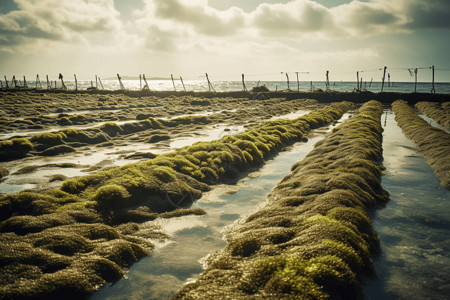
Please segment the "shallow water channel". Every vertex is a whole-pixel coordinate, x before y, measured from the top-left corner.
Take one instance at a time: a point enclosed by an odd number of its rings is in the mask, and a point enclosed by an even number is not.
[[[89,299],[168,299],[187,282],[195,279],[203,271],[202,260],[209,254],[224,247],[226,243],[223,239],[223,235],[226,228],[251,213],[257,210],[258,206],[264,203],[265,197],[280,180],[290,173],[290,167],[305,156],[313,149],[313,145],[325,136],[316,131],[306,143],[298,143],[288,148],[266,163],[261,169],[250,174],[235,185],[219,185],[209,192],[204,194],[193,206],[205,209],[207,216],[189,216],[170,219],[157,219],[156,223],[162,227],[171,237],[166,244],[158,244],[150,257],[145,258],[132,266],[127,274],[127,278],[119,281],[113,285],[108,285],[101,288]],[[345,114],[341,120],[347,119],[350,114]],[[336,124],[325,129],[329,132]]]
[[[450,191],[440,186],[439,181],[424,159],[417,151],[414,143],[406,138],[395,122],[393,113],[389,110],[387,116],[383,138],[383,153],[386,172],[382,179],[382,185],[390,194],[390,199],[385,208],[375,211],[372,217],[373,225],[380,238],[382,252],[380,256],[374,260],[374,264],[378,279],[366,283],[364,290],[366,299],[449,299],[450,291]]]

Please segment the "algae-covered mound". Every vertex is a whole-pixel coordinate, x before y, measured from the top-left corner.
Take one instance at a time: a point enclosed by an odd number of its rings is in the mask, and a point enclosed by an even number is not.
[[[450,130],[450,102],[444,102],[440,107],[438,103],[430,102],[419,102],[415,105],[419,110],[421,112],[431,118],[443,127],[449,130]]]
[[[85,298],[103,284],[118,280],[125,274],[123,270],[137,260],[148,254],[151,244],[138,235],[141,228],[136,224],[135,229],[123,234],[119,228],[115,228],[99,223],[101,219],[96,212],[87,210],[47,214],[36,216],[14,216],[0,223],[0,269],[2,274],[0,278],[0,299],[78,299]]]
[[[382,149],[381,104],[371,100],[361,108],[358,114],[338,127],[325,139],[317,144],[312,152],[303,160],[293,166],[291,174],[283,179],[269,195],[266,205],[229,230],[226,235],[227,247],[209,256],[207,267],[196,282],[187,285],[175,295],[174,299],[352,299],[362,296],[360,285],[363,275],[373,276],[372,256],[379,252],[379,240],[372,227],[366,208],[381,205],[388,200],[387,194],[380,185]]]
[[[160,155],[148,160],[64,181],[60,188],[39,193],[24,192],[0,197],[0,271],[6,275],[1,277],[0,298],[20,298],[71,297],[75,298],[86,297],[102,284],[116,280],[124,274],[123,269],[148,253],[151,246],[144,237],[158,237],[158,231],[135,223],[154,219],[158,217],[167,218],[191,214],[202,215],[205,211],[197,209],[182,209],[191,205],[212,184],[227,178],[235,178],[239,173],[253,166],[263,163],[264,159],[289,144],[302,140],[309,130],[336,120],[353,105],[348,102],[334,104],[294,120],[269,121],[254,127],[244,133],[210,142],[200,142],[171,153]],[[119,127],[111,124],[104,128],[108,132],[120,132]],[[44,140],[59,141],[64,138],[52,136],[35,137]],[[236,252],[248,253],[246,247]],[[77,132],[67,132],[66,136]]]
[[[414,141],[422,155],[426,158],[427,162],[432,168],[442,184],[441,185],[450,190],[450,135],[444,131],[430,125],[416,114],[412,108],[404,100],[397,100],[391,105],[395,114],[395,118],[398,124],[408,138]]]
[[[352,103],[344,102],[331,105],[294,120],[282,120],[265,122],[248,130],[243,133],[210,142],[200,142],[171,153],[159,155],[153,159],[124,166],[66,181],[61,185],[61,191],[71,195],[73,200],[65,203],[63,209],[94,202],[102,215],[112,223],[123,222],[128,218],[133,221],[128,211],[146,205],[151,211],[159,213],[189,206],[201,196],[202,192],[209,189],[208,185],[227,178],[234,178],[250,167],[261,164],[267,156],[280,150],[284,146],[303,139],[310,129],[327,124],[339,118],[346,111],[352,107]],[[112,199],[114,204],[102,205],[104,199]]]

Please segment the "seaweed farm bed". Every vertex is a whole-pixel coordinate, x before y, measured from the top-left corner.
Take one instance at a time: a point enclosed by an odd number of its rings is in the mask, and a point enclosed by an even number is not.
[[[360,103],[292,99],[293,95],[260,95],[238,98],[229,96],[173,95],[90,94],[18,92],[2,94],[0,157],[0,219],[0,299],[66,298],[119,299],[130,297],[137,299],[179,299],[342,298],[438,298],[450,292],[445,277],[449,260],[449,212],[444,203],[449,200],[449,135],[445,130],[429,125],[431,121],[446,129],[448,103],[395,101],[393,105],[396,121],[388,107],[384,116],[380,101]],[[431,243],[420,242],[411,230],[404,230],[404,226],[418,229]],[[408,280],[418,291],[403,289],[402,280]],[[421,159],[420,164],[409,167],[422,154],[432,169]],[[422,185],[415,183],[415,176],[425,176]],[[439,272],[426,271],[429,266],[440,268]],[[419,193],[427,203],[413,199]],[[437,209],[427,211],[428,204]]]

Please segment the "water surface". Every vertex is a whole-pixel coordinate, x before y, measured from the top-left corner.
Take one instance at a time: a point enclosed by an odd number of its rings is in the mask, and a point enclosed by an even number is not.
[[[417,151],[414,143],[407,139],[396,124],[393,113],[389,110],[383,138],[383,151],[386,173],[382,180],[382,185],[390,194],[390,199],[385,208],[375,211],[373,218],[373,225],[380,238],[382,252],[381,256],[375,259],[374,263],[378,279],[373,281],[369,281],[365,286],[365,295],[367,299],[448,299],[450,292],[450,192],[442,187],[431,169]]]

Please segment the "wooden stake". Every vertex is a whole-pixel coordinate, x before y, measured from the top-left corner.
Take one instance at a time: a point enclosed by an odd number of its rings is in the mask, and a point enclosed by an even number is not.
[[[24,88],[28,88],[27,81],[26,83],[26,78],[27,77],[23,76],[24,80]]]
[[[359,81],[360,83],[359,78],[359,71],[357,71],[357,91],[361,90],[359,88]]]
[[[99,82],[102,88],[103,91],[104,89],[103,85],[100,78],[101,77],[98,77]]]
[[[362,85],[363,79],[361,76],[360,83],[360,90],[362,90]]]
[[[416,67],[414,71],[415,77],[415,88],[414,92],[416,92],[417,84],[417,76],[418,70]]]
[[[143,75],[139,74],[140,86],[140,90],[142,90],[142,76]]]
[[[386,71],[387,67],[385,65],[384,68],[382,82],[381,92],[383,92],[385,80]]]
[[[373,79],[372,77],[369,85],[369,87],[370,89]]]
[[[388,73],[388,87],[392,86],[390,84],[390,73]]]
[[[47,85],[47,89],[51,89],[51,85],[48,78],[48,75],[46,75]]]
[[[290,85],[288,73],[285,73],[287,79],[287,83],[288,91],[290,91]]]
[[[42,87],[39,77],[39,76],[37,73],[36,80],[36,89],[38,89],[38,84],[39,86],[39,88],[42,89]]]
[[[145,83],[145,84],[142,90],[149,90],[149,86],[146,79],[145,74],[142,74],[142,77]]]
[[[96,87],[97,90],[98,88],[98,78],[97,77],[99,76],[95,75]]]
[[[215,93],[215,90],[213,86],[210,81],[207,73],[204,74],[206,74],[206,78],[208,83],[209,91],[211,91],[211,88]]]
[[[171,73],[171,77],[173,85],[174,90],[176,93],[176,89],[173,76]]]
[[[59,79],[61,80],[62,88],[62,89],[67,90],[67,88],[64,83],[63,78],[63,76],[60,72],[59,75]],[[56,80],[55,82],[55,90],[56,88]]]
[[[435,93],[435,68],[433,64],[432,69],[432,88],[431,93]]]
[[[9,89],[7,77],[6,79],[6,76],[4,76],[5,80],[5,84],[7,89]]]
[[[75,84],[75,91],[78,91],[77,79],[76,74],[74,74]]]
[[[245,83],[245,76],[246,75],[242,74],[242,78],[243,90],[246,91],[247,91],[247,89]]]
[[[300,84],[299,83],[299,78],[298,73],[300,72],[296,72],[297,86],[297,91],[299,91]]]
[[[330,90],[329,85],[329,72],[327,69],[326,74],[326,90],[329,91]]]
[[[186,89],[182,78],[180,75],[180,79],[184,90],[186,93]]]
[[[125,88],[121,80],[121,78],[118,73],[117,76],[119,81],[120,87],[121,90],[125,90]]]

